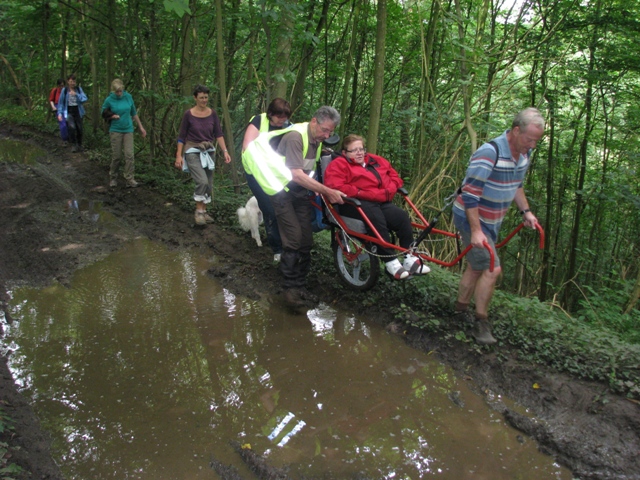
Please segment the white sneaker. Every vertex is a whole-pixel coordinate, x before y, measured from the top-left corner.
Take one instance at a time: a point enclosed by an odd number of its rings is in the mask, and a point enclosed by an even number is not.
[[[409,273],[402,265],[397,258],[391,261],[386,262],[386,270],[394,279],[399,280],[405,279],[409,277]]]
[[[408,271],[411,275],[420,274],[425,274],[430,272],[430,268],[426,265],[423,262],[420,258],[411,254],[408,254],[405,259],[403,265],[404,269]]]

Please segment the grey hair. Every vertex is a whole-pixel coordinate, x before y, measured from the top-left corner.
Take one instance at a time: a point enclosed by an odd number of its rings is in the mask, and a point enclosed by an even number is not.
[[[323,124],[325,121],[329,121],[335,124],[336,126],[340,123],[341,117],[338,111],[334,108],[330,106],[322,106],[314,113],[313,118],[315,118],[319,124]]]
[[[544,129],[545,123],[544,119],[541,114],[539,110],[533,107],[529,107],[519,112],[515,117],[512,123],[512,128],[519,127],[524,131],[527,127],[532,124],[540,128]]]

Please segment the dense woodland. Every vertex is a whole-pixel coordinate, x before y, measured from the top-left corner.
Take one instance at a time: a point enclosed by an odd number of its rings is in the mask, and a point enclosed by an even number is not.
[[[139,138],[137,160],[168,169],[175,152],[176,133],[182,113],[190,104],[193,85],[203,83],[213,88],[213,105],[220,115],[234,163],[218,171],[217,181],[238,187],[243,183],[239,148],[247,121],[277,95],[290,101],[295,111],[293,121],[306,121],[321,104],[334,105],[344,117],[338,133],[363,133],[369,150],[389,158],[407,182],[414,202],[429,216],[438,211],[463,178],[469,155],[477,146],[506,129],[515,113],[526,106],[538,106],[547,120],[546,134],[535,152],[525,187],[533,209],[546,231],[544,251],[538,249],[538,236],[531,231],[517,237],[503,254],[503,289],[542,299],[594,323],[614,324],[619,331],[640,331],[640,181],[638,150],[640,139],[640,29],[638,0],[445,0],[340,0],[0,0],[0,95],[5,103],[17,103],[27,111],[46,110],[46,97],[56,79],[75,72],[88,97],[86,127],[99,134],[103,127],[99,111],[113,78],[120,77],[135,100],[149,136],[144,142]],[[428,246],[440,257],[452,258],[456,253],[455,244],[434,242]],[[518,225],[520,218],[513,208],[503,232]]]

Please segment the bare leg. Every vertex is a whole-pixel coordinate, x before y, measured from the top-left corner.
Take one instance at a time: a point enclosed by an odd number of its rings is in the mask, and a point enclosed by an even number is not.
[[[500,274],[502,268],[498,267],[492,273],[488,270],[483,271],[482,274],[476,284],[475,291],[474,290],[476,317],[479,318],[488,318],[488,309],[494,290],[497,279]]]
[[[487,270],[473,270],[469,265],[463,274],[460,282],[457,301],[461,304],[469,304],[472,297],[475,297],[475,306],[477,316],[487,318],[489,304],[492,297],[496,281],[501,271],[501,267],[495,268],[493,272]]]

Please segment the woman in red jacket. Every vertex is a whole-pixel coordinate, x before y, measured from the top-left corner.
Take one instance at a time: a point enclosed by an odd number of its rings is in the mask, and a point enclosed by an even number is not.
[[[324,174],[324,183],[329,187],[341,191],[350,197],[360,200],[361,207],[373,225],[385,241],[390,242],[389,230],[396,232],[401,248],[409,248],[414,239],[410,219],[406,211],[391,202],[399,187],[403,187],[403,181],[387,160],[382,157],[365,152],[363,137],[356,135],[349,135],[342,141],[342,156],[330,162]],[[427,273],[431,270],[416,256],[408,254],[402,264],[394,255],[398,252],[378,246],[378,252],[383,256],[390,256],[385,259],[387,272],[397,280],[405,279],[410,275]],[[358,210],[352,205],[345,204],[338,206],[341,215],[359,218]]]

